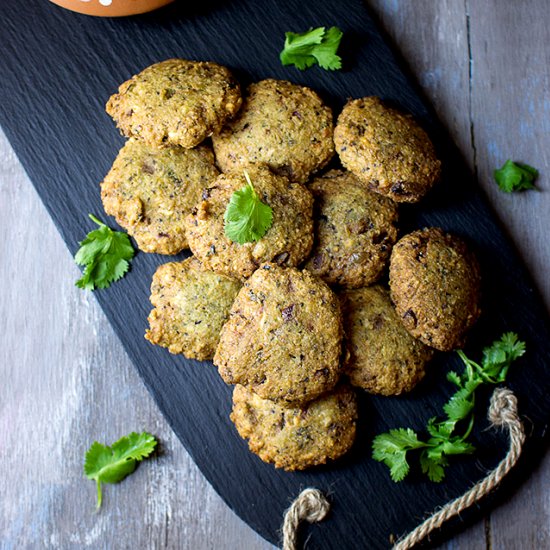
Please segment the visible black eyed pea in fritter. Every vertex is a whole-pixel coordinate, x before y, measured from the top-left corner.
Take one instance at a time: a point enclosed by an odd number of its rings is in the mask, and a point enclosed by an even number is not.
[[[121,85],[117,93],[110,97],[105,110],[115,121],[121,132],[128,137],[134,137],[151,145],[162,146],[175,145],[191,149],[218,130],[237,112],[241,104],[240,86],[227,68],[212,62],[199,62],[180,59],[170,59],[150,66]]]
[[[257,241],[240,244],[233,242],[225,235],[224,222],[224,214],[233,193],[247,185],[243,171],[223,174],[203,193],[201,200],[185,221],[186,232],[190,248],[205,267],[216,272],[243,279],[248,277],[264,262],[274,262],[283,266],[296,266],[308,257],[313,241],[313,224],[312,217],[313,199],[310,192],[302,185],[290,182],[287,178],[275,175],[267,167],[256,166],[247,170],[256,192],[262,201],[272,208],[273,222],[265,235]]]
[[[341,294],[343,316],[347,353],[345,364],[345,372],[348,376],[352,385],[360,387],[371,393],[385,395],[397,395],[412,390],[425,375],[425,364],[433,355],[433,350],[410,335],[404,327],[391,302],[388,290],[378,284],[370,287],[346,291]]]
[[[397,205],[389,199],[368,190],[352,173],[333,170],[323,176],[316,178],[308,187],[315,198],[314,209],[315,231],[314,246],[308,262],[304,265],[307,269],[330,284],[336,284],[345,288],[355,288],[369,285],[379,279],[383,272],[389,259],[391,249],[397,238],[397,230],[396,225],[398,216]]]
[[[300,271],[294,268],[283,268],[271,263],[263,265],[246,281],[233,304],[228,322],[224,325],[214,360],[225,383],[247,385],[261,397],[290,405],[303,404],[332,389],[336,384],[341,372],[340,362],[342,333],[341,313],[338,299],[326,284],[306,271]]]
[[[344,166],[358,177],[372,190],[385,195],[398,202],[418,202],[440,178],[441,164],[437,158],[433,145],[425,131],[419,126],[413,118],[385,105],[378,97],[367,97],[348,101],[338,118],[334,133],[336,150]]]
[[[230,171],[258,163],[266,164],[276,173],[287,177],[292,181],[305,183],[311,174],[325,166],[334,154],[332,113],[315,92],[307,88],[285,81],[269,79],[251,85],[238,116],[219,133],[212,138],[217,162],[222,171]]]
[[[356,434],[357,405],[355,393],[347,386],[341,386],[302,407],[285,407],[261,397],[245,387],[237,385],[233,393],[233,408],[231,417],[241,437],[248,440],[249,448],[265,462],[273,464],[288,471],[301,470],[339,458],[351,448]]]
[[[171,353],[184,355],[189,358],[201,360],[212,359],[217,345],[222,327],[228,318],[231,306],[241,286],[239,282],[228,277],[203,270],[198,260],[192,257],[182,262],[172,262],[160,266],[154,274],[151,290],[151,302],[154,307],[148,318],[150,327],[146,333],[145,338],[154,344],[166,347]]]
[[[462,347],[468,330],[475,322],[480,314],[480,273],[477,260],[462,240],[437,228],[426,228],[407,235],[398,241],[394,247],[390,260],[390,284],[391,296],[398,314],[408,332],[428,345],[439,350],[446,351]]]
[[[202,189],[209,186],[219,173],[214,164],[213,154],[210,148],[203,146],[190,150],[179,148],[156,149],[131,138],[122,148],[101,185],[101,196],[106,213],[115,217],[117,222],[134,237],[141,251],[164,254],[175,254],[188,247],[183,220],[199,199]]]

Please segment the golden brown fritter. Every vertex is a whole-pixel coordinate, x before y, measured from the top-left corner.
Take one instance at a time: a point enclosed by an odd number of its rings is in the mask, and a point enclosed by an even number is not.
[[[390,283],[391,297],[396,307],[397,312],[409,333],[431,347],[444,351],[455,349],[464,346],[466,333],[480,315],[480,273],[477,260],[462,240],[437,228],[428,228],[413,232],[400,239],[394,247],[390,260]]]
[[[339,458],[351,448],[355,437],[357,412],[356,394],[347,386],[340,386],[332,392],[324,395],[302,407],[287,408],[260,397],[245,387],[237,385],[233,393],[233,408],[231,417],[241,437],[249,440],[249,448],[265,462],[272,463],[278,468],[283,468],[288,471],[301,470]]]
[[[209,271],[204,271],[196,258],[191,257],[182,262],[173,262],[162,265],[155,272],[151,288],[151,302],[155,308],[151,312],[148,319],[150,327],[146,332],[145,337],[150,342],[167,348],[171,353],[184,355],[189,358],[201,360],[212,359],[218,343],[221,329],[228,318],[231,306],[241,286],[238,281]]]
[[[195,147],[214,132],[218,132],[228,119],[234,116],[239,109],[242,101],[239,85],[227,68],[212,62],[199,62],[180,59],[170,59],[150,66],[121,85],[117,93],[108,100],[106,111],[115,121],[122,134],[128,137],[134,137],[152,145],[160,146],[173,145],[189,148]]]
[[[242,168],[251,163],[265,163],[276,173],[287,177],[292,181],[305,183],[311,174],[326,165],[334,153],[332,112],[313,90],[286,81],[269,79],[253,84],[249,88],[241,110],[236,118],[232,121],[217,135],[213,135],[213,143],[218,165],[224,172]]]
[[[229,320],[223,328],[214,361],[225,383],[250,386],[253,391],[262,397],[289,404],[304,404],[336,386],[341,370],[340,364],[342,331],[340,307],[336,296],[325,283],[306,271],[300,271],[294,268],[282,268],[271,262],[261,266],[243,286],[232,307]]]
[[[259,241],[240,244],[233,242],[226,237],[224,229],[224,214],[233,193],[247,185],[243,171],[223,174],[203,193],[202,200],[186,219],[185,224],[189,246],[205,267],[216,272],[243,279],[249,277],[262,262],[271,261],[284,266],[295,266],[302,262],[310,252],[313,241],[313,230],[312,211],[313,199],[309,191],[300,184],[289,182],[286,178],[272,174],[266,167],[256,166],[247,170],[255,190],[261,201],[270,206],[273,212],[273,224]]]
[[[396,225],[398,216],[397,205],[389,199],[370,191],[352,173],[333,170],[323,176],[316,178],[308,187],[314,195],[314,207],[315,233],[314,246],[309,261],[304,265],[307,269],[330,284],[336,284],[346,288],[356,288],[368,285],[379,279],[389,259],[391,249],[397,238],[397,230]]]
[[[417,124],[413,118],[387,106],[378,97],[367,97],[348,101],[338,119],[334,133],[336,149],[344,166],[359,177],[372,190],[388,196],[398,202],[418,202],[440,178],[441,164],[437,158],[433,145],[425,131]]]
[[[121,150],[101,185],[101,196],[106,213],[115,217],[117,222],[134,237],[141,251],[165,254],[175,254],[188,247],[183,220],[199,200],[202,190],[215,180],[219,173],[214,164],[213,152],[205,145],[189,151],[181,148],[157,149],[130,138]]]
[[[404,327],[391,302],[388,290],[379,285],[348,291],[341,294],[346,344],[348,353],[345,365],[345,371],[353,385],[364,389],[371,393],[385,395],[397,395],[411,390],[424,376],[426,362],[433,356],[433,350],[409,334]]]

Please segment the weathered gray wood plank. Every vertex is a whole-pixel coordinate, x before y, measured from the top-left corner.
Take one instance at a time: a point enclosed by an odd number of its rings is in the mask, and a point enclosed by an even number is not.
[[[0,548],[172,548],[176,549],[233,548],[267,549],[272,548],[230,511],[204,479],[155,406],[92,295],[74,287],[79,271],[4,136],[0,132],[0,280],[4,289],[0,294],[0,332],[3,336],[0,348],[0,492]],[[159,457],[149,461],[121,484],[104,488],[104,508],[95,514],[95,485],[83,477],[83,454],[94,439],[109,443],[130,431],[148,429],[160,439],[163,449]]]
[[[547,2],[532,0],[520,3],[507,2],[505,10],[498,0],[468,3],[472,65],[471,108],[477,172],[482,185],[533,275],[548,309],[550,309],[550,246],[548,237],[550,226],[550,199],[548,173],[550,161],[550,7]],[[522,548],[550,548],[550,455],[547,451],[545,460],[514,498],[491,514],[490,523],[491,540],[494,548],[510,550],[517,548],[520,540]],[[538,184],[540,191],[511,196],[501,193],[492,182],[492,170],[508,158],[527,163],[538,168],[542,172]]]
[[[550,309],[550,247],[548,239],[550,200],[546,170],[550,163],[550,101],[548,93],[550,86],[550,9],[546,2],[534,0],[526,3],[500,2],[445,1],[369,0],[371,6],[410,66],[419,83],[483,187],[503,224],[509,232],[534,278],[546,304]],[[463,550],[486,547],[513,549],[550,548],[550,457],[547,453],[542,465],[512,500],[500,507],[488,518],[469,529],[444,547]],[[500,192],[493,182],[492,171],[510,157],[537,167],[543,172],[538,183],[543,192],[509,196]]]

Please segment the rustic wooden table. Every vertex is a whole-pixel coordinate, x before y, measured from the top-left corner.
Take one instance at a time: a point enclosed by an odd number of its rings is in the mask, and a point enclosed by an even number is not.
[[[0,333],[3,337],[0,353],[0,548],[92,548],[264,549],[273,548],[236,517],[208,485],[151,400],[92,295],[74,288],[79,272],[5,137],[0,133],[0,285]],[[371,0],[367,1],[410,66],[424,92],[451,133],[531,271],[546,304],[550,308],[550,218],[549,170],[550,162],[550,9],[546,1],[460,0]],[[503,502],[492,514],[448,543],[444,548],[550,549],[550,458],[547,454],[528,482],[507,502]],[[82,476],[83,453],[95,438],[109,442],[130,431],[144,429],[156,434],[162,442],[162,452],[119,486],[105,486],[103,510],[94,514],[95,485]],[[492,180],[492,170],[510,157],[540,168],[539,191],[510,196],[499,192]]]

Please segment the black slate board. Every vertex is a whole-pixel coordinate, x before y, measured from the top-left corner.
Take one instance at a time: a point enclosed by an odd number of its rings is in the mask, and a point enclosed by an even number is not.
[[[541,452],[550,411],[550,378],[545,370],[545,360],[550,354],[550,325],[540,299],[455,149],[399,65],[360,1],[277,0],[203,0],[198,7],[182,1],[152,14],[126,19],[95,19],[65,11],[45,1],[21,4],[18,0],[4,0],[0,5],[1,82],[0,123],[71,251],[92,227],[86,216],[89,211],[103,216],[98,186],[123,142],[104,110],[104,103],[122,81],[151,63],[170,57],[212,60],[231,66],[244,83],[268,77],[282,78],[313,87],[338,111],[348,97],[379,95],[416,115],[431,133],[446,167],[442,182],[419,207],[402,208],[402,232],[425,225],[439,225],[468,239],[481,258],[484,281],[484,314],[471,336],[468,349],[475,355],[505,330],[515,330],[527,341],[528,355],[510,372],[509,385],[517,394],[530,436],[523,459],[501,490],[446,528],[443,537],[488,509],[499,497],[513,489],[527,475]],[[392,399],[361,397],[362,413],[357,442],[351,454],[336,464],[303,473],[283,473],[265,464],[249,452],[228,419],[231,389],[223,384],[212,364],[197,364],[150,345],[142,338],[150,306],[148,300],[151,276],[158,265],[173,258],[138,253],[130,274],[107,290],[95,294],[161,410],[202,471],[229,506],[265,538],[277,544],[283,511],[304,486],[315,486],[330,494],[333,504],[331,518],[311,529],[312,548],[388,548],[390,536],[406,533],[436,507],[461,494],[504,456],[508,441],[486,429],[484,418],[489,392],[482,396],[474,439],[479,449],[475,456],[452,463],[447,480],[437,486],[416,473],[403,484],[392,484],[385,467],[370,459],[370,441],[375,434],[397,426],[423,427],[427,418],[436,415],[452,390],[444,380],[447,369],[461,366],[455,355],[442,354],[435,360],[424,383],[409,396]],[[342,48],[344,71],[332,74],[315,68],[303,73],[280,65],[277,58],[285,30],[299,31],[318,25],[338,25],[345,33]]]

